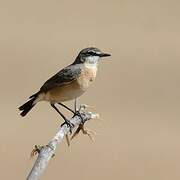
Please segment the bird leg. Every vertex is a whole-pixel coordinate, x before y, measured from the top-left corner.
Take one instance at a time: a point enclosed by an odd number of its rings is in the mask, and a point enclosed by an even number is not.
[[[65,123],[70,129],[70,133],[72,133],[72,129],[74,126],[74,124],[69,121],[59,110],[54,104],[51,104],[51,106],[59,113],[57,114],[61,114],[60,115],[64,120],[65,122],[61,125],[62,127]]]
[[[77,105],[78,107],[77,102],[77,97],[74,102],[74,106],[75,112],[78,111],[78,108]]]
[[[81,118],[81,122],[84,123],[84,117],[83,119],[81,112],[80,114],[81,106],[78,108],[77,101],[77,99],[75,99],[74,106],[75,111],[74,116],[76,116],[76,115],[80,117]]]
[[[73,110],[62,103],[57,103],[62,106],[74,114],[75,112]]]
[[[74,107],[75,111],[74,111],[62,103],[57,103],[62,106],[74,114],[74,116],[77,115],[81,118],[82,121],[84,121],[78,109],[77,104],[77,99],[75,99],[75,102]],[[70,146],[70,142],[68,134],[66,134],[66,141],[68,145],[69,146]]]
[[[84,120],[80,112],[79,111],[78,109],[77,111],[77,106],[76,101],[75,99],[76,108],[75,106],[75,111],[74,111],[62,103],[57,103],[62,106],[74,114],[75,117],[76,115],[80,117],[83,122]]]

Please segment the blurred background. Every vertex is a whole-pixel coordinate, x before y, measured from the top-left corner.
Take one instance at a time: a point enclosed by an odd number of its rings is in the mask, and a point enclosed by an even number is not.
[[[45,102],[38,104],[24,119],[19,116],[18,108],[31,94],[35,93],[48,78],[65,66],[71,63],[81,49],[90,46],[95,46],[113,55],[109,58],[105,58],[101,63],[96,81],[87,92],[80,98],[80,102],[95,106],[96,110],[100,115],[100,120],[93,120],[86,125],[87,128],[97,131],[100,135],[95,137],[96,141],[92,143],[87,136],[82,135],[73,140],[69,148],[65,141],[59,146],[42,179],[63,179],[96,180],[100,179],[107,180],[111,179],[136,180],[180,180],[180,113],[179,109],[180,105],[180,53],[179,49],[180,45],[180,13],[179,9],[180,4],[179,0],[158,0],[154,1],[132,0],[87,1],[81,0],[72,1],[58,0],[35,0],[28,1],[18,0],[0,0],[0,71],[1,91],[0,96],[1,102],[0,114],[1,118],[0,135],[0,161],[0,179],[11,179],[24,180],[31,168],[35,159],[29,159],[30,153],[35,144],[46,144],[53,136],[59,127],[62,120],[56,112]],[[72,102],[65,103],[72,106]]]

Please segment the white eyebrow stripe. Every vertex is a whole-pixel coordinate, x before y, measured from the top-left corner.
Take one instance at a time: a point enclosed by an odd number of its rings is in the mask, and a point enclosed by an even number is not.
[[[89,50],[91,51],[88,51],[88,53],[94,52],[92,53],[99,55],[102,53],[98,51]]]

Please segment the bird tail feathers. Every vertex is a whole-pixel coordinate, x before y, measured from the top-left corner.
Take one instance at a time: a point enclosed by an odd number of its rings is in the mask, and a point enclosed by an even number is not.
[[[38,98],[38,93],[35,94],[31,96],[30,95],[30,100],[26,102],[26,103],[19,107],[20,112],[21,111],[20,115],[23,117],[34,107],[37,102]]]

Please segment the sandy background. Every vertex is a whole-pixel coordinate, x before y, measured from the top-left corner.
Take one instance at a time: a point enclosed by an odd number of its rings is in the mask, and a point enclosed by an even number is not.
[[[97,142],[93,143],[85,136],[80,136],[73,142],[69,149],[65,142],[61,144],[42,179],[47,180],[51,179],[106,180],[133,180],[180,180],[180,174],[180,92],[180,53],[179,49],[180,43],[180,10],[180,2],[173,0],[140,1],[136,0],[89,1],[35,0],[28,1],[18,0],[0,0],[0,73],[1,91],[0,96],[1,102],[0,115],[1,119],[0,134],[0,179],[11,180],[24,180],[34,161],[29,159],[29,154],[35,144],[45,144],[55,133],[60,124],[59,120],[62,122],[57,113],[46,103],[41,103],[24,119],[19,116],[17,108],[27,100],[28,96],[37,91],[44,81],[64,66],[69,65],[83,47],[95,46],[113,55],[101,63],[97,80],[85,95],[80,98],[81,102],[95,106],[97,111],[101,116],[101,121],[93,121],[88,124],[89,128],[97,131],[101,134],[95,138]]]

